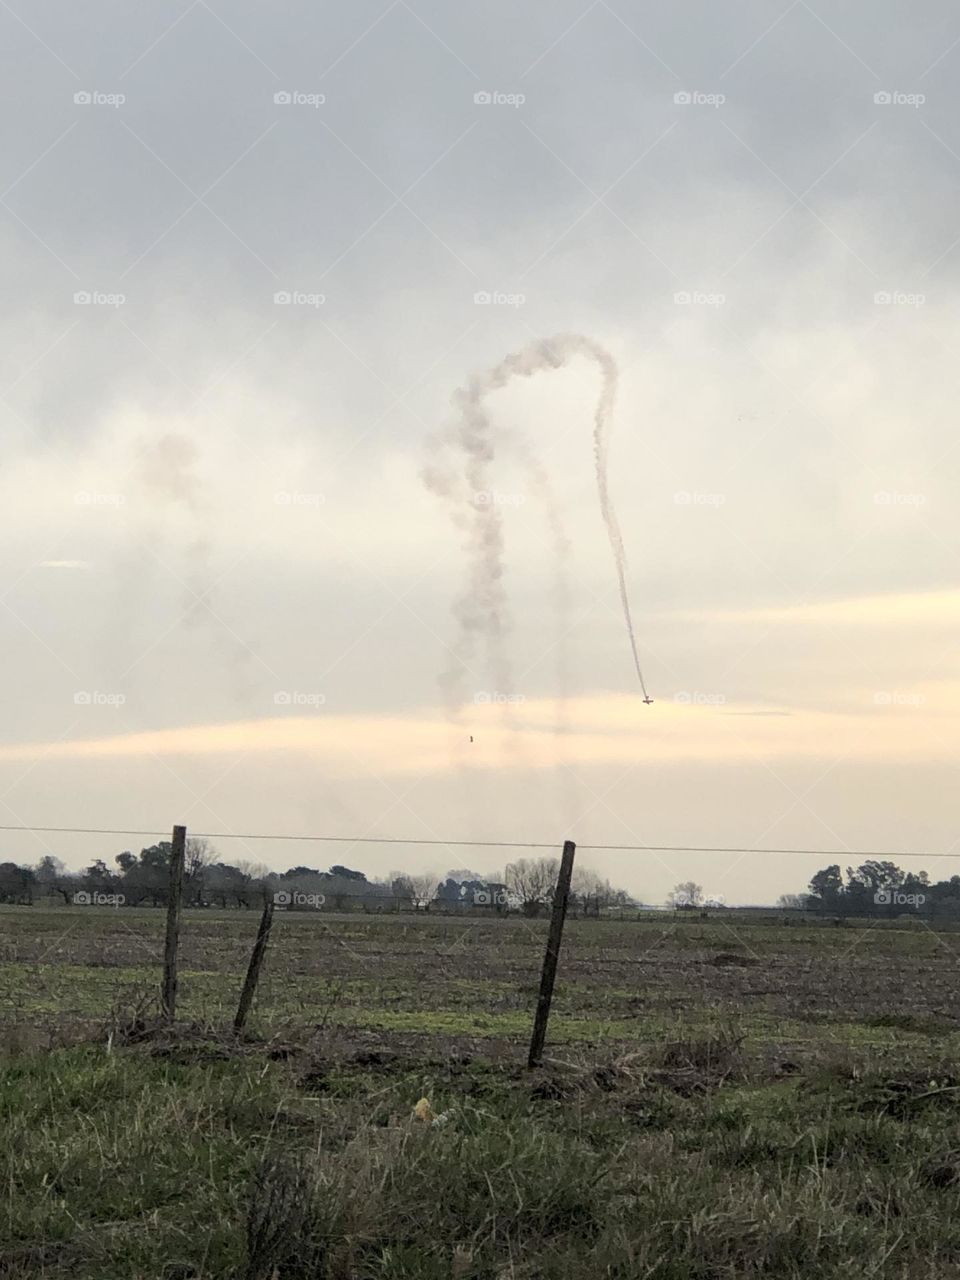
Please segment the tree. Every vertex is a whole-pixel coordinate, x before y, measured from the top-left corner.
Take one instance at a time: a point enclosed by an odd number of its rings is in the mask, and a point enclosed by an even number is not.
[[[164,904],[167,900],[169,887],[169,869],[172,844],[168,841],[142,849],[138,859],[128,852],[116,856],[115,861],[121,870],[121,887],[128,904],[136,905],[148,900],[156,907]]]
[[[777,906],[782,910],[804,910],[807,906],[808,899],[806,894],[783,894],[778,899]]]
[[[610,881],[589,868],[579,866],[574,868],[571,887],[571,904],[579,905],[583,915],[590,914],[599,915],[601,909],[615,907],[622,909],[633,905],[633,898],[626,890],[614,888]]]
[[[869,860],[862,864],[855,870],[847,867],[847,892],[857,892],[861,890],[871,896],[879,891],[900,889],[906,874],[892,862]]]
[[[699,907],[703,901],[703,887],[692,880],[685,882],[678,883],[671,892],[668,900],[675,908],[684,909]]]
[[[814,875],[809,883],[811,898],[811,906],[829,911],[837,910],[841,907],[844,894],[844,888],[839,864],[833,864],[818,872]]]
[[[397,899],[400,907],[413,908],[416,904],[416,889],[412,878],[407,874],[400,872],[393,872],[390,889],[393,897]]]
[[[74,876],[66,872],[63,862],[53,855],[43,855],[34,871],[37,888],[49,897],[58,894],[63,898],[65,905],[69,905],[77,888],[77,881]]]
[[[31,904],[33,900],[33,892],[36,882],[36,876],[32,868],[19,866],[11,862],[0,863],[0,902],[15,904]]]
[[[197,903],[205,901],[205,874],[208,868],[217,861],[216,851],[208,839],[201,837],[187,838],[185,850],[185,894],[188,902]]]
[[[239,875],[233,878],[235,882],[234,893],[237,906],[247,909],[262,901],[268,892],[269,869],[263,863],[246,860],[239,860],[232,869]]]
[[[449,876],[437,885],[436,894],[436,899],[445,903],[459,902],[461,898],[461,881]]]
[[[251,878],[236,867],[215,862],[207,868],[205,878],[205,891],[208,899],[224,909],[230,906],[249,906]]]
[[[575,866],[571,882],[571,906],[579,905],[584,915],[590,912],[599,915],[601,900],[604,896],[604,883],[596,872],[583,867]]]
[[[539,914],[541,908],[552,903],[553,896],[559,873],[559,860],[555,858],[521,859],[505,866],[504,879],[508,892],[518,900],[523,914],[533,917]]]
[[[115,890],[118,878],[114,874],[103,859],[97,859],[81,873],[81,882],[87,891],[109,893]]]
[[[172,854],[172,843],[168,841],[161,841],[155,845],[142,849],[139,858],[140,864],[147,867],[163,869],[168,871]]]
[[[48,854],[41,858],[35,870],[36,881],[40,884],[51,884],[60,878],[64,872],[64,864],[59,858]]]
[[[413,887],[415,907],[420,910],[427,910],[435,897],[438,883],[438,875],[435,871],[413,875],[409,877]]]

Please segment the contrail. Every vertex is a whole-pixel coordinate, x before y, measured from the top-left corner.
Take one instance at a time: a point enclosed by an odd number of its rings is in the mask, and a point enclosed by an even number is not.
[[[625,551],[619,525],[609,492],[607,469],[610,424],[617,393],[618,373],[614,358],[597,342],[578,334],[562,334],[546,340],[536,340],[486,371],[474,375],[454,393],[453,402],[459,413],[459,423],[442,443],[457,447],[463,454],[463,483],[435,463],[424,471],[424,480],[433,491],[455,503],[455,522],[466,528],[472,561],[467,590],[453,608],[462,628],[456,651],[457,669],[447,678],[454,682],[475,650],[478,636],[483,639],[494,674],[509,688],[509,672],[501,642],[506,626],[506,599],[503,584],[503,521],[489,479],[496,452],[485,403],[487,397],[517,377],[529,377],[541,371],[562,368],[577,355],[597,363],[602,376],[602,388],[594,416],[594,454],[599,505],[615,562],[620,598],[636,672],[645,698],[649,700],[641,668],[626,583]],[[469,509],[464,515],[462,501],[465,497]]]

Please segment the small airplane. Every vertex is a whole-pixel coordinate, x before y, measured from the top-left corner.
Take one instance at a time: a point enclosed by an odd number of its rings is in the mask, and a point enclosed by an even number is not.
[[[651,704],[655,701],[648,695],[646,695],[643,700],[645,704]]]
[[[474,739],[473,735],[470,735],[469,739],[470,743],[474,743]]]

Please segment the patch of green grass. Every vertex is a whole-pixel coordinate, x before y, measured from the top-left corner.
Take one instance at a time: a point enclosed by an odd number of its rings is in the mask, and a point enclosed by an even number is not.
[[[198,1260],[204,1251],[220,1265],[206,1274],[223,1274],[222,1267],[239,1263],[243,1247],[235,1226],[242,1213],[245,1188],[260,1148],[269,1135],[283,1096],[271,1064],[236,1061],[191,1068],[134,1055],[83,1047],[7,1064],[0,1079],[0,1115],[5,1139],[0,1154],[0,1170],[6,1195],[0,1202],[0,1274],[31,1276],[42,1274],[113,1278],[162,1274],[162,1263],[180,1258]]]
[[[247,1233],[284,1280],[439,1277],[599,1278],[760,1277],[947,1276],[960,1260],[960,1094],[941,1089],[933,1111],[894,1115],[884,1104],[890,1082],[876,1074],[836,1070],[798,1080],[738,1079],[686,1096],[657,1074],[661,1065],[714,1064],[738,1051],[730,1040],[723,1053],[688,1041],[654,1049],[636,1069],[559,1077],[557,1097],[539,1087],[545,1076],[484,1064],[402,1059],[379,1065],[353,1065],[349,1060],[273,1062],[255,1050],[186,1064],[147,1046],[110,1053],[89,1047],[16,1060],[0,1076],[0,1115],[6,1140],[0,1153],[0,1274],[16,1279],[128,1280],[175,1275],[185,1280],[248,1276]],[[423,1095],[443,1124],[421,1123],[412,1110]]]

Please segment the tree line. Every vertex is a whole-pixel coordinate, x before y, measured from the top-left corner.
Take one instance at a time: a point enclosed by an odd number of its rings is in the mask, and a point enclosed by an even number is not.
[[[464,870],[412,874],[397,870],[384,879],[369,879],[363,872],[337,863],[325,870],[299,864],[277,874],[258,862],[241,861],[233,864],[223,861],[209,840],[189,837],[186,844],[183,901],[187,906],[247,909],[260,906],[268,895],[285,894],[293,905],[322,896],[325,906],[339,910],[454,909],[478,904],[535,916],[551,906],[559,864],[556,858],[519,859],[492,876]],[[55,855],[46,855],[34,866],[0,862],[0,903],[29,905],[42,900],[62,900],[67,906],[80,899],[122,901],[124,906],[164,907],[168,899],[172,842],[162,841],[133,853],[127,850],[113,857],[113,866],[99,858],[80,871],[69,871]],[[570,909],[581,914],[597,913],[605,907],[634,905],[631,896],[587,868],[575,869]]]
[[[800,908],[838,916],[851,915],[884,917],[906,912],[960,918],[960,876],[933,882],[926,871],[908,872],[889,861],[868,860],[857,867],[847,867],[844,876],[838,863],[817,872],[809,881],[809,892],[804,895],[784,895],[778,904],[786,908]]]

